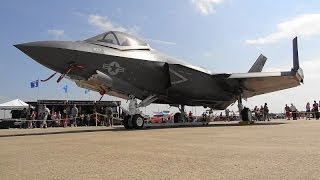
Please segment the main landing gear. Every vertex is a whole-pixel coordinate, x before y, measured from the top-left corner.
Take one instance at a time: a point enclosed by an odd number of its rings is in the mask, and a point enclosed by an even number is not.
[[[126,129],[139,129],[143,128],[144,124],[144,117],[140,114],[142,114],[140,110],[138,109],[141,107],[145,107],[149,105],[153,102],[157,100],[157,98],[155,95],[151,95],[142,101],[138,104],[136,99],[135,96],[131,95],[129,97],[129,111],[128,111],[126,116],[124,117],[123,124]]]
[[[124,121],[123,119],[123,124],[126,129],[139,129],[143,128],[144,124],[144,117],[143,117],[139,114],[135,114],[137,115],[129,115],[125,116]]]
[[[251,122],[252,120],[252,114],[250,109],[243,106],[242,101],[242,97],[241,94],[238,98],[238,107],[240,120],[242,120],[244,122]]]
[[[178,108],[180,112],[175,114],[174,117],[174,123],[180,123],[178,122],[184,123],[188,121],[187,116],[185,112],[185,105],[182,105],[178,106]]]

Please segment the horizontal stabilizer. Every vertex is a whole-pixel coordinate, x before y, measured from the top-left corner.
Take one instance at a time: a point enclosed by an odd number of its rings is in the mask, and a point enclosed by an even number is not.
[[[257,59],[248,72],[250,73],[253,72],[261,72],[264,66],[267,59],[267,57],[265,57],[265,56],[261,54]]]

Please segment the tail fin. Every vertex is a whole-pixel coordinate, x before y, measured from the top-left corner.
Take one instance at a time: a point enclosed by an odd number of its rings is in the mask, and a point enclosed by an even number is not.
[[[296,71],[298,71],[299,67],[300,68],[299,64],[298,49],[297,38],[296,36],[293,40],[293,69],[291,70]]]
[[[265,57],[265,56],[261,54],[257,59],[248,72],[250,73],[255,72],[261,72],[264,66],[267,59],[267,57]]]

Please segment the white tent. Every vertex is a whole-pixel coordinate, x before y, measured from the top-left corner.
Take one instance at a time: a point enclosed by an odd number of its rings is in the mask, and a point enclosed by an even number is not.
[[[28,104],[24,102],[19,99],[17,99],[1,104],[0,105],[0,110],[21,110],[25,108],[28,108],[29,106]]]

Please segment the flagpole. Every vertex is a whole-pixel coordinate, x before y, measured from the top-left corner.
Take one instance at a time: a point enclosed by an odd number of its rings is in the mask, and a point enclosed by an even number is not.
[[[66,84],[66,90],[67,88],[66,92],[67,96],[67,100],[69,100],[68,87]]]
[[[36,99],[38,102],[39,92],[39,84],[40,82],[38,77],[38,82],[37,91],[37,95]]]

